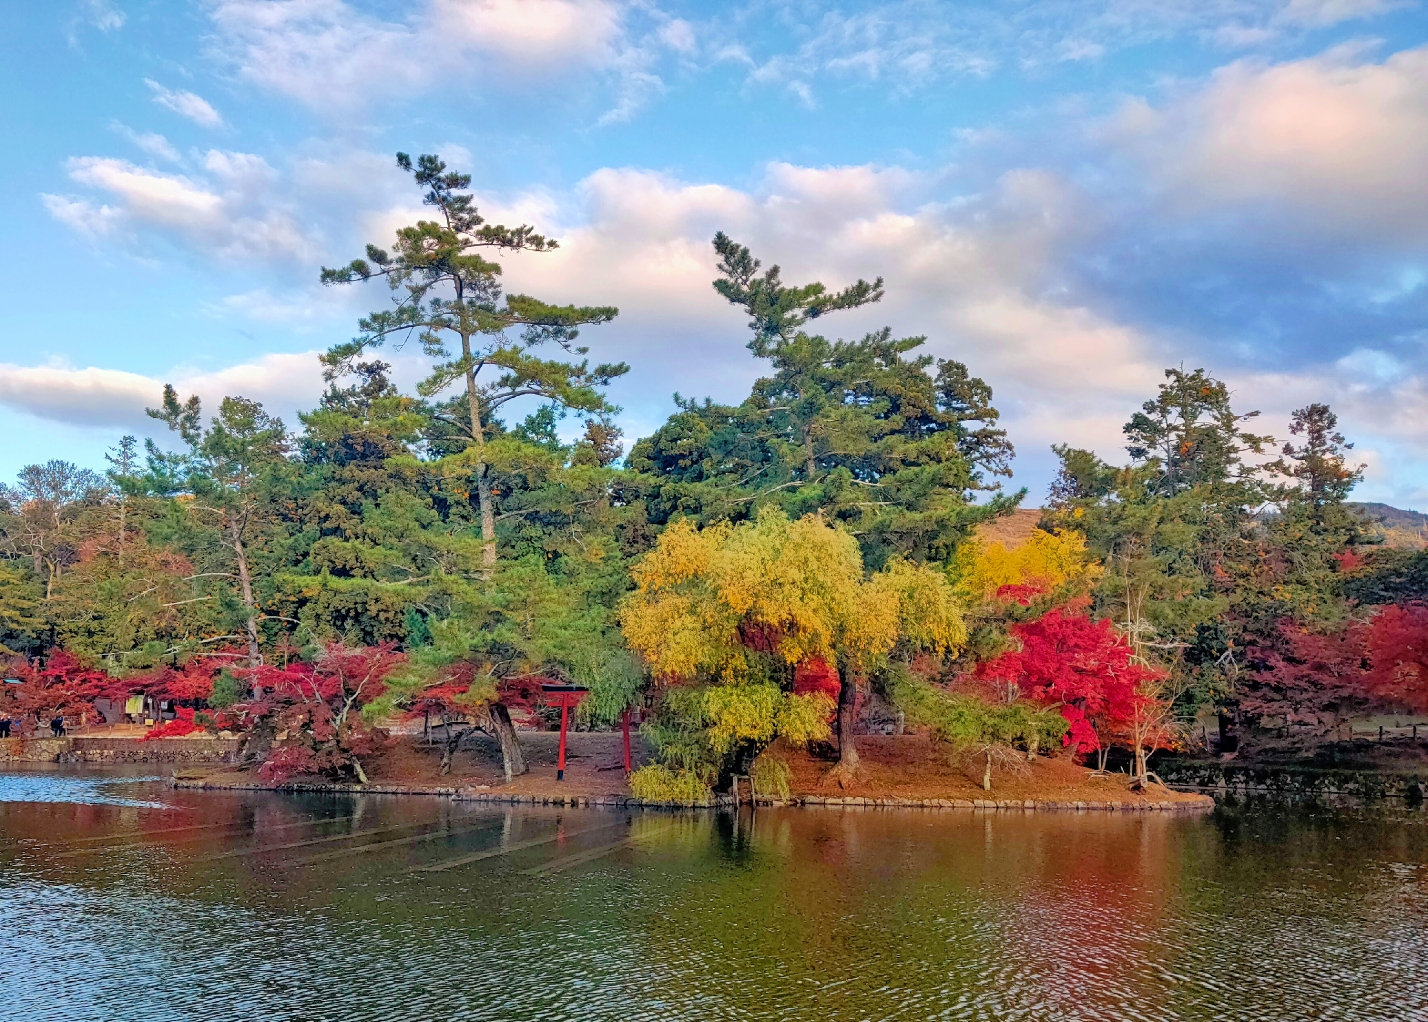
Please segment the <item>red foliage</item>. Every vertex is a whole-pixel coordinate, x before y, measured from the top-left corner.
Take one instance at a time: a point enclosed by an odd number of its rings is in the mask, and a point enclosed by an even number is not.
[[[1365,563],[1365,559],[1351,547],[1333,555],[1340,571],[1346,573],[1356,570]]]
[[[1100,749],[1112,740],[1123,737],[1136,720],[1144,720],[1156,701],[1146,686],[1159,677],[1158,672],[1132,661],[1133,651],[1107,619],[1095,623],[1085,614],[1068,615],[1061,610],[1053,610],[1034,621],[1013,625],[1010,631],[1020,646],[978,666],[977,678],[1001,687],[1000,696],[1008,700],[1023,696],[1048,704],[1058,704],[1070,727],[1062,742],[1078,751]],[[1151,744],[1164,744],[1157,737]]]
[[[1348,717],[1382,706],[1395,706],[1414,713],[1428,712],[1428,607],[1418,604],[1384,606],[1369,620],[1351,622],[1338,632],[1322,635],[1283,621],[1274,637],[1250,650],[1250,659],[1257,669],[1241,698],[1241,709],[1254,717],[1281,717],[1290,722],[1309,723],[1330,729]]]
[[[205,700],[211,695],[214,668],[201,660],[179,669],[163,666],[149,673],[122,678],[114,677],[102,670],[89,668],[71,654],[60,649],[50,656],[43,668],[35,668],[24,661],[13,662],[5,670],[23,683],[11,692],[14,701],[8,711],[45,716],[59,714],[72,718],[85,714],[96,716],[95,701],[103,699],[122,704],[130,695],[142,692],[156,699],[193,703]]]
[[[361,760],[379,752],[386,742],[386,732],[369,726],[361,715],[361,708],[385,693],[385,677],[405,659],[389,644],[373,647],[349,648],[337,643],[328,646],[314,663],[294,662],[282,667],[268,665],[242,671],[254,688],[254,700],[221,717],[220,727],[236,716],[239,723],[266,722],[274,731],[274,742],[259,774],[269,781],[281,781],[300,773],[320,774],[336,778],[363,775]]]
[[[999,587],[995,594],[995,600],[1002,603],[1015,603],[1028,607],[1037,598],[1044,595],[1046,590],[1043,586],[1033,583],[1025,583],[1023,584],[1008,584]]]
[[[471,711],[466,701],[469,685],[450,682],[442,682],[422,690],[411,702],[408,709],[408,717],[420,717],[430,714],[449,717],[460,717]]]
[[[1405,606],[1391,605],[1382,608],[1364,630],[1370,667],[1366,681],[1369,692],[1378,700],[1417,713],[1428,713],[1428,608],[1419,603]]]
[[[460,662],[446,669],[434,684],[420,691],[408,704],[408,716],[424,716],[428,713],[451,718],[467,718],[481,708],[468,699],[468,692],[478,679],[481,665],[474,662]],[[536,727],[541,723],[538,710],[542,703],[541,685],[555,680],[537,675],[521,675],[497,679],[495,687],[497,697],[507,708],[516,724]]]
[[[1372,699],[1367,673],[1369,666],[1366,626],[1355,623],[1336,633],[1320,635],[1284,620],[1271,640],[1249,648],[1247,658],[1257,670],[1241,689],[1240,709],[1253,718],[1280,717],[1291,723],[1306,723],[1330,728],[1351,715],[1365,711]]]
[[[795,669],[793,690],[794,694],[824,693],[832,700],[835,708],[830,716],[830,721],[836,714],[836,705],[840,695],[841,683],[837,670],[821,657],[814,656],[798,664]]]
[[[542,684],[555,683],[555,679],[538,675],[522,675],[500,679],[497,684],[497,696],[500,700],[514,716],[519,715],[536,719],[538,706],[543,705]]]
[[[181,707],[176,710],[176,718],[156,725],[145,734],[141,741],[148,741],[153,739],[179,737],[203,730],[202,726],[195,722],[195,713],[194,709]]]
[[[48,660],[43,668],[36,669],[24,660],[15,661],[6,669],[9,675],[22,681],[11,693],[13,710],[21,714],[58,715],[77,717],[83,714],[94,714],[94,700],[104,698],[121,698],[127,694],[126,683],[112,678],[104,672],[87,668],[74,656],[64,651],[56,651]]]

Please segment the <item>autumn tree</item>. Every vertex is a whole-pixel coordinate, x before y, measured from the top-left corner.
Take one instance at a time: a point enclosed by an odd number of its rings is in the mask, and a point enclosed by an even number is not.
[[[110,489],[102,475],[64,460],[54,459],[42,464],[30,464],[20,470],[15,486],[0,487],[0,539],[10,557],[27,561],[33,577],[43,588],[46,601],[52,596],[55,583],[78,558],[78,548],[85,532],[78,524],[87,510],[98,508]]]
[[[744,716],[763,722],[757,736],[771,741],[779,727],[749,702],[760,698],[775,716],[781,704],[790,711],[819,695],[777,697],[783,687],[771,683],[757,653],[767,651],[774,663],[791,667],[817,657],[836,667],[838,674],[837,727],[839,762],[834,774],[845,781],[859,769],[854,733],[859,688],[878,661],[897,651],[928,650],[941,656],[965,640],[960,607],[942,573],[898,559],[868,577],[854,537],[814,515],[791,521],[779,508],[762,509],[755,520],[735,525],[720,523],[700,529],[688,520],[677,520],[662,534],[655,549],[632,569],[636,589],[622,602],[621,622],[627,642],[644,657],[653,675],[671,681],[701,681],[709,686],[714,707],[742,702]]]
[[[1105,751],[1116,741],[1130,747],[1134,754],[1135,778],[1144,784],[1148,777],[1147,752],[1166,743],[1159,727],[1165,717],[1158,691],[1158,672],[1137,661],[1135,650],[1106,619],[1095,623],[1086,615],[1055,609],[1035,620],[1011,626],[1014,648],[978,666],[977,677],[999,684],[1006,698],[1024,697],[1057,706],[1069,726],[1064,742],[1076,750],[1100,752],[1099,766],[1104,769]]]
[[[296,661],[283,666],[261,665],[247,670],[247,682],[263,695],[229,713],[266,724],[275,738],[259,771],[266,780],[281,781],[298,774],[324,775],[334,779],[354,778],[361,784],[369,783],[363,762],[382,750],[386,735],[363,718],[362,709],[384,695],[386,679],[404,658],[389,646],[351,648],[335,643],[324,647],[312,662]]]
[[[329,380],[354,372],[368,349],[394,338],[403,343],[414,335],[435,365],[419,389],[425,395],[436,395],[458,381],[464,384],[472,472],[479,499],[485,565],[496,564],[496,516],[485,450],[491,418],[504,404],[522,397],[538,397],[596,417],[613,411],[600,389],[629,369],[624,363],[589,364],[586,347],[573,345],[581,325],[607,323],[618,314],[614,307],[555,306],[526,295],[504,295],[500,284],[501,264],[484,255],[552,251],[558,244],[526,225],[513,228],[485,222],[468,191],[471,176],[451,171],[434,155],[421,155],[414,165],[408,154],[398,153],[397,162],[426,192],[422,201],[436,211],[437,218],[399,229],[391,251],[368,244],[365,259],[355,259],[345,267],[322,270],[321,281],[329,286],[383,278],[394,293],[393,308],[372,313],[359,322],[360,334],[349,342],[332,347],[322,358]],[[552,342],[580,362],[541,358],[535,351]],[[508,336],[515,329],[521,330],[518,340]]]

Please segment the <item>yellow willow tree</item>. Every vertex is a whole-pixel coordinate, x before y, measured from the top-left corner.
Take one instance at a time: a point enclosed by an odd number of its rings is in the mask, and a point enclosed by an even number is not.
[[[777,508],[765,507],[753,522],[715,524],[701,530],[688,520],[674,521],[632,573],[637,588],[622,602],[621,623],[628,644],[645,658],[655,676],[669,680],[702,680],[714,685],[738,685],[755,671],[756,650],[762,647],[789,666],[818,656],[836,666],[840,680],[837,716],[839,762],[834,775],[844,781],[859,768],[854,733],[858,689],[871,669],[892,653],[926,651],[944,654],[963,645],[966,635],[959,604],[942,572],[896,559],[871,577],[865,574],[856,539],[813,514],[793,521]]]

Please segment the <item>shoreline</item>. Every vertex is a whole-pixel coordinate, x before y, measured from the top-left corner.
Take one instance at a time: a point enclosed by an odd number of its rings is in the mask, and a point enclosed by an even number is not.
[[[173,776],[170,787],[187,790],[256,791],[342,795],[386,795],[448,798],[453,801],[500,804],[603,808],[691,809],[735,808],[734,795],[716,794],[709,799],[692,802],[645,800],[619,793],[601,795],[546,793],[507,793],[478,790],[470,787],[372,783],[367,785],[337,782],[291,781],[275,784],[241,781],[219,781],[206,778],[186,778]],[[757,799],[757,807],[885,808],[915,808],[919,809],[1142,813],[1146,812],[1201,813],[1213,810],[1216,802],[1208,794],[1175,792],[1182,798],[1090,801],[1068,801],[1045,799],[963,799],[851,796],[792,795],[787,799]],[[737,805],[751,804],[746,796]]]

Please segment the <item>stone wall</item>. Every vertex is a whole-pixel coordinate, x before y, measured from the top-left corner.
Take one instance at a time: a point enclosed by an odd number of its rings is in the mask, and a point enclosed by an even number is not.
[[[61,738],[22,738],[0,739],[0,762],[58,762],[108,764],[143,763],[196,763],[219,764],[237,762],[242,740],[235,738],[185,738],[144,741],[134,738],[77,737]]]
[[[70,751],[72,746],[72,739],[38,738],[9,738],[0,740],[0,762],[10,761],[17,762],[58,762],[61,756]]]
[[[1422,804],[1428,783],[1428,771],[1396,771],[1329,769],[1306,766],[1194,761],[1166,759],[1156,764],[1155,770],[1165,782],[1177,788],[1201,791],[1219,800],[1228,797],[1265,797],[1290,802],[1348,799],[1363,802],[1373,802],[1385,799],[1401,799],[1410,805]]]

